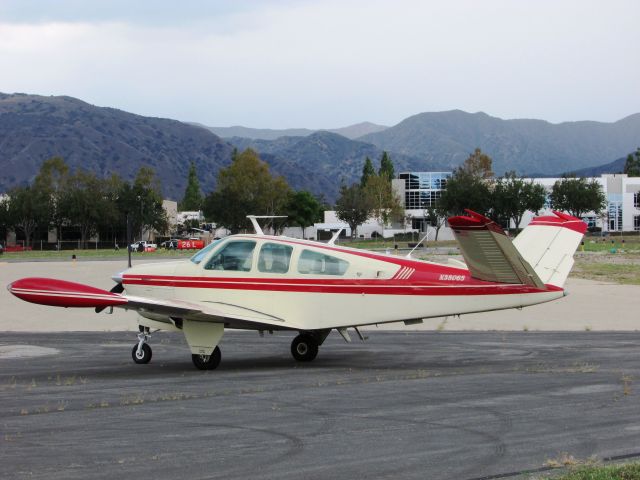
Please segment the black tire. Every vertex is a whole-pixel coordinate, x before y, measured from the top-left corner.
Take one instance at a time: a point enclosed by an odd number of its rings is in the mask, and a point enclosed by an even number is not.
[[[319,346],[318,342],[315,337],[309,334],[300,334],[292,340],[291,349],[291,353],[295,360],[302,362],[308,362],[314,360],[318,354]]]
[[[137,355],[138,345],[136,342],[132,350],[132,355],[133,361],[137,364],[145,364],[149,363],[152,357],[152,350],[150,346],[146,343],[142,345],[141,354],[140,356]]]
[[[192,354],[192,361],[196,368],[200,370],[212,370],[217,368],[220,363],[221,359],[221,352],[220,348],[216,346],[214,350],[207,360],[205,355]]]

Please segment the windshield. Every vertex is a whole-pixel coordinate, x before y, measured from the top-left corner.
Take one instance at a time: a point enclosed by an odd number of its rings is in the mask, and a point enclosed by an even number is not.
[[[221,240],[221,239],[217,240],[216,240],[204,248],[199,251],[190,258],[190,261],[196,264],[199,264],[202,260]]]

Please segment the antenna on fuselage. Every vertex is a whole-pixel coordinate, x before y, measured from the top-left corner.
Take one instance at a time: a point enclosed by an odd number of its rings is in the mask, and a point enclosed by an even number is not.
[[[418,242],[416,244],[413,248],[406,256],[406,258],[411,258],[411,255],[420,244],[424,241],[428,239],[429,233],[428,226],[427,228],[427,232],[425,236]]]
[[[330,245],[335,245],[335,242],[344,229],[344,227],[342,227],[337,230],[337,231],[328,242],[327,244]]]
[[[259,235],[264,235],[264,233],[262,229],[258,223],[257,219],[270,218],[287,218],[287,216],[270,216],[266,215],[262,216],[251,215],[247,215],[247,217],[251,222],[256,234]]]

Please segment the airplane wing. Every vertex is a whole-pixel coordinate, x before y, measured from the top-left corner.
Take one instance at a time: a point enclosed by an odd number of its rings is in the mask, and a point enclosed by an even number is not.
[[[545,285],[540,279],[528,262],[522,257],[500,226],[488,218],[470,210],[464,210],[470,215],[452,217],[448,219],[449,224],[453,231],[461,251],[472,277],[480,280],[501,283],[530,285],[542,289],[546,289]]]
[[[107,307],[114,307],[137,311],[142,314],[147,313],[162,315],[174,319],[206,321],[224,324],[228,327],[271,330],[292,328],[285,327],[282,319],[238,306],[212,302],[186,302],[175,299],[161,299],[126,295],[101,289],[78,283],[55,279],[34,277],[14,281],[8,287],[9,292],[25,301],[38,304],[70,308],[85,308],[92,307],[99,311]]]

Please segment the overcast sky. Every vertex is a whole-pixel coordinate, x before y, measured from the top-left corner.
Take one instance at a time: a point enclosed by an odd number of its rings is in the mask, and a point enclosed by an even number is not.
[[[503,118],[538,118],[556,122],[575,120],[614,121],[640,110],[640,0],[438,0],[235,1],[155,0],[0,0],[0,93],[24,92],[47,95],[70,95],[100,106],[111,106],[135,113],[224,126],[334,128],[366,120],[390,126],[418,112],[457,109],[485,112]]]

